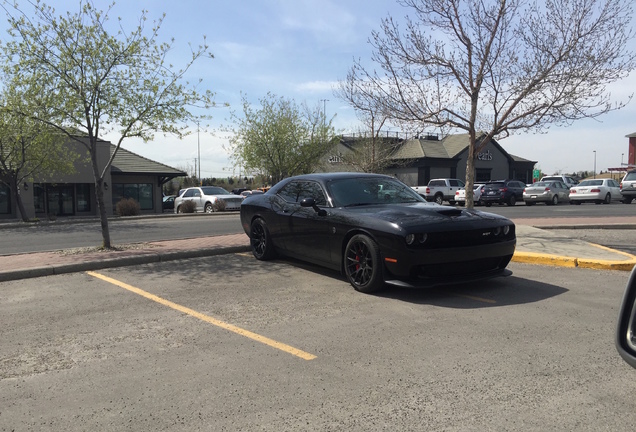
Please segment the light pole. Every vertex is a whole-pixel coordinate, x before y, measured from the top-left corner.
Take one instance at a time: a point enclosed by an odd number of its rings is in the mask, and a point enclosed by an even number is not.
[[[594,155],[594,180],[596,177],[596,150],[593,151]]]
[[[623,166],[623,162],[624,154],[623,152],[621,155],[621,166]]]
[[[197,136],[198,156],[198,172],[197,176],[200,183],[200,186],[202,186],[200,160],[201,162],[200,149],[200,132],[199,123],[197,120]]]

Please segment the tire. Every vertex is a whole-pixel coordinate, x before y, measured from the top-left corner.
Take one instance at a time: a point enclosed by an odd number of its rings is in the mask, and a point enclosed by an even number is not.
[[[630,197],[624,197],[622,201],[625,204],[631,204],[632,200],[632,198]]]
[[[532,206],[536,203],[532,202],[525,202],[525,205],[528,206]]]
[[[444,204],[443,203],[443,196],[441,195],[436,195],[434,198],[434,202],[440,205]]]
[[[605,204],[610,204],[611,202],[611,194],[609,193],[607,193],[603,202]]]
[[[516,205],[516,199],[515,195],[511,195],[507,203],[508,206],[512,206]]]
[[[183,213],[182,210],[181,206],[178,206],[177,209],[177,213]]]
[[[206,203],[204,209],[205,213],[211,213],[216,212],[216,208],[210,203]]]
[[[558,196],[559,195],[554,195],[552,198],[551,202],[548,204],[553,205],[557,205],[559,201]]]
[[[486,202],[485,205],[487,207],[491,207],[492,203],[488,202]]]
[[[250,244],[254,257],[259,260],[267,260],[271,259],[275,256],[275,252],[273,243],[265,221],[261,218],[257,218],[252,222],[250,230]]]
[[[343,260],[345,276],[349,282],[358,292],[369,293],[375,292],[383,288],[384,284],[382,273],[380,255],[377,244],[370,238],[366,235],[361,234],[357,234],[350,239],[346,246]]]

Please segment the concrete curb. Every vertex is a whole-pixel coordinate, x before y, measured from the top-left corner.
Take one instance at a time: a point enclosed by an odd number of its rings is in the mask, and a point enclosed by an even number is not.
[[[29,269],[4,272],[0,271],[0,282],[10,281],[56,275],[118,267],[156,263],[185,259],[213,256],[243,252],[247,252],[251,250],[250,245],[244,246],[232,246],[208,248],[162,253],[152,253],[143,255],[122,257],[88,262],[81,262],[70,264],[66,264],[51,266],[46,266]]]
[[[636,257],[627,254],[630,258],[623,261],[604,260],[587,258],[582,258],[563,256],[550,255],[530,252],[522,252],[516,251],[512,259],[513,262],[552,266],[556,266],[574,268],[581,268],[605,270],[610,270],[631,271],[636,265]],[[614,252],[620,253],[618,250]]]

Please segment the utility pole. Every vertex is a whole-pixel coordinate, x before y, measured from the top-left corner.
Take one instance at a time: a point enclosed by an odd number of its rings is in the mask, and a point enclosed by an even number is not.
[[[200,162],[201,158],[200,153],[200,132],[199,123],[197,120],[197,134],[198,154],[198,174],[197,176],[199,180],[200,186],[202,185],[201,174],[201,169]]]
[[[326,102],[330,100],[325,99],[321,99],[321,100],[323,103],[323,126],[327,125],[326,124]]]

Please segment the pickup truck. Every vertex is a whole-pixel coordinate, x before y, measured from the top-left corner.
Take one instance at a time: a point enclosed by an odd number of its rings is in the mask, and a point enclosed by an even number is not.
[[[463,181],[456,179],[443,178],[441,179],[434,179],[430,180],[427,186],[414,186],[412,187],[416,192],[422,196],[428,201],[432,201],[441,205],[444,201],[448,201],[452,206],[455,202],[455,195],[456,191],[465,187],[465,183]]]

